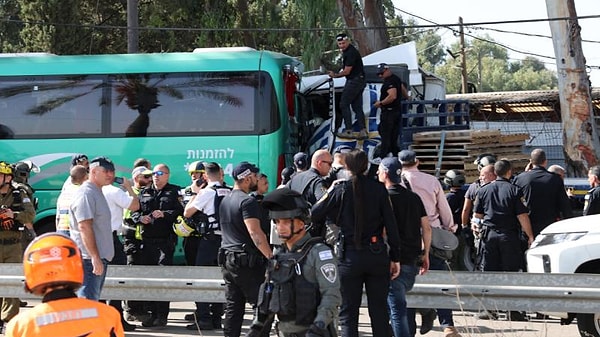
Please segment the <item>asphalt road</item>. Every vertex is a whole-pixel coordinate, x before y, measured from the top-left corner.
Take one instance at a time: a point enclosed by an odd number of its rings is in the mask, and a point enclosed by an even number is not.
[[[454,318],[455,323],[463,337],[472,336],[497,337],[495,336],[518,337],[580,337],[576,324],[561,327],[559,320],[555,319],[540,320],[532,316],[529,322],[513,322],[504,320],[490,321],[477,319],[476,314],[472,312],[462,312],[454,311]],[[169,336],[180,337],[196,336],[223,337],[223,330],[201,331],[193,331],[185,329],[188,322],[183,320],[184,315],[193,311],[195,305],[190,302],[172,302],[167,328],[160,330],[149,328],[143,328],[138,324],[136,331],[126,333],[126,337],[165,337]],[[372,337],[369,316],[366,308],[361,308],[359,327],[359,336]],[[440,327],[434,325],[434,329],[423,336],[432,337],[445,337]],[[247,309],[243,332],[245,331],[250,323],[251,313]],[[40,302],[29,301],[30,306]],[[28,310],[27,306],[21,310]]]

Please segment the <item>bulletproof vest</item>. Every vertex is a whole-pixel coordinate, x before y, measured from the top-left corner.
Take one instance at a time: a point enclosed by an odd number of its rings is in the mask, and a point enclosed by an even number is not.
[[[15,188],[24,191],[29,198],[30,200],[33,204],[35,210],[39,209],[38,208],[38,199],[34,196],[35,190],[32,186],[27,183],[15,182]]]
[[[214,206],[214,214],[208,216],[215,218],[214,222],[219,223],[219,211],[220,205],[224,197],[228,195],[232,190],[232,188],[227,186],[220,186],[214,185],[210,187],[215,191]]]
[[[219,216],[219,208],[223,198],[231,192],[232,188],[225,186],[220,186],[214,185],[209,187],[215,191],[215,196],[213,200],[214,206],[214,214],[205,214],[204,212],[200,211],[195,212],[193,216],[189,219],[188,223],[191,223],[196,229],[199,234],[202,235],[213,232],[220,229]]]
[[[276,263],[269,267],[270,282],[263,284],[268,287],[272,287],[271,297],[268,306],[269,312],[276,313],[281,321],[295,321],[296,324],[308,326],[313,322],[317,314],[317,309],[321,299],[318,284],[310,282],[305,278],[302,271],[305,264],[306,258],[313,246],[318,243],[322,243],[322,238],[312,238],[303,245],[298,251],[277,253],[275,257]]]
[[[294,190],[302,195],[304,199],[312,205],[316,203],[314,192],[309,188],[316,180],[320,178],[319,175],[309,170],[301,173],[294,177],[290,181],[288,185],[290,189]]]

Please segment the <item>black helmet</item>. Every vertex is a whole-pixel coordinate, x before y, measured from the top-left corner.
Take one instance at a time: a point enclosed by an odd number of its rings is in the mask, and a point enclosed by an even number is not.
[[[482,168],[486,166],[494,164],[496,162],[496,158],[497,157],[492,154],[486,153],[488,154],[483,154],[478,156],[476,160],[474,162],[477,166],[478,171],[481,171]]]
[[[452,187],[459,187],[463,186],[466,182],[465,176],[459,171],[457,170],[450,170],[446,172],[444,179],[444,183],[449,186]]]
[[[291,219],[298,218],[302,220],[307,224],[309,221],[310,207],[308,202],[303,198],[301,194],[288,188],[279,188],[266,195],[262,202],[262,206],[269,211],[269,217],[272,219]]]
[[[30,172],[38,173],[40,171],[38,167],[32,162],[29,160],[25,160],[27,161],[21,161],[14,164],[13,167],[15,178],[18,182],[26,182],[29,178],[30,176]]]

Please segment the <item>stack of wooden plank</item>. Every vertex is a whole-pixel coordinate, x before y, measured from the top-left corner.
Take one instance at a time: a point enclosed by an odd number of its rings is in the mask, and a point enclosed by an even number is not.
[[[414,133],[411,148],[416,153],[420,163],[419,169],[435,175],[438,171],[441,178],[449,170],[454,169],[462,171],[465,175],[468,183],[477,179],[479,174],[474,162],[479,155],[487,153],[495,155],[498,159],[505,158],[512,162],[514,173],[523,171],[529,160],[529,155],[523,153],[524,142],[529,139],[529,134],[524,133],[514,134],[503,134],[498,130],[458,130],[454,131],[438,131]]]

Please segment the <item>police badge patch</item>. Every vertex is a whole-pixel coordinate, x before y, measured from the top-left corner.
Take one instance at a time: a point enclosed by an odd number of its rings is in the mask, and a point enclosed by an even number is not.
[[[324,277],[331,283],[335,282],[337,278],[337,269],[334,263],[327,263],[320,267],[321,272]]]

